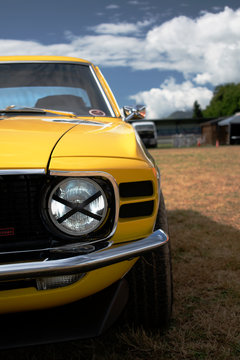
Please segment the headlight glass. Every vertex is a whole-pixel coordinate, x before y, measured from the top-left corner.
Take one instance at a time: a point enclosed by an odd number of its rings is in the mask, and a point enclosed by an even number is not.
[[[99,227],[105,219],[107,211],[107,200],[103,190],[96,181],[88,178],[69,178],[62,181],[55,186],[50,194],[48,205],[48,209],[50,217],[55,226],[65,233],[75,236],[85,235],[93,231]]]

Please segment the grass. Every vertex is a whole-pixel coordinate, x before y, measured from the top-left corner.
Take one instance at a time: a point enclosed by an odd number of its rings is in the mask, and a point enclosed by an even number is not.
[[[94,359],[104,360],[129,358],[127,360],[146,359],[183,360],[187,359],[206,360],[233,360],[240,359],[240,325],[239,321],[240,311],[240,263],[239,259],[240,247],[240,147],[235,147],[172,149],[157,149],[151,151],[161,169],[162,179],[162,187],[168,212],[172,245],[174,288],[174,308],[171,326],[164,334],[147,332],[142,329],[113,329],[100,338],[66,343],[31,347],[17,350],[0,351],[0,359],[36,360],[45,359]]]

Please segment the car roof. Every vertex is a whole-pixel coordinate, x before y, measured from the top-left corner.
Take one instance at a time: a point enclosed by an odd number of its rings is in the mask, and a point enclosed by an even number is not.
[[[47,62],[75,62],[90,64],[92,63],[88,61],[83,59],[73,57],[57,56],[49,56],[41,55],[33,56],[29,56],[23,55],[25,56],[0,56],[0,62]]]

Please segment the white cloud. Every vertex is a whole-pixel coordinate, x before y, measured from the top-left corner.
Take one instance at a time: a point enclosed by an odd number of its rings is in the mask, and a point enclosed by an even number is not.
[[[104,34],[105,35],[93,36],[86,36],[82,38],[75,38],[70,45],[72,49],[71,56],[75,56],[85,58],[90,60],[97,64],[100,64],[106,66],[131,66],[131,58],[139,55],[139,49],[142,45],[141,44],[141,40],[135,37],[119,36]]]
[[[145,20],[143,21],[139,21],[135,23],[120,22],[118,23],[103,23],[93,27],[89,28],[98,34],[120,35],[134,33],[135,36],[141,32],[144,28],[151,25],[153,21],[149,20]]]
[[[163,83],[159,88],[153,88],[148,91],[139,92],[139,93],[131,97],[134,100],[139,104],[145,104],[147,107],[147,117],[152,119],[161,118],[167,117],[170,113],[179,110],[184,111],[192,109],[194,101],[197,100],[203,109],[209,102],[212,96],[212,91],[211,91],[205,87],[195,87],[191,81],[186,81],[181,84],[177,84],[173,78],[170,78]]]
[[[184,16],[175,18],[149,31],[146,37],[146,48],[152,56],[152,61],[146,64],[145,67],[164,69],[172,69],[182,72],[187,77],[195,74],[197,81],[202,84],[204,81],[208,81],[215,85],[220,82],[235,81],[240,81],[240,73],[238,70],[240,66],[240,9],[235,11],[227,7],[221,12],[216,14],[211,13],[207,13],[194,20]],[[138,64],[138,67],[144,67],[144,64]]]
[[[119,5],[115,4],[109,4],[111,5],[107,5],[106,8],[106,9],[110,10],[114,9],[118,9],[119,7]]]
[[[81,56],[87,54],[91,60],[105,66],[128,66],[140,70],[154,69],[163,70],[174,70],[183,73],[186,79],[192,78],[200,85],[208,83],[215,85],[226,82],[240,81],[240,9],[235,11],[227,7],[223,11],[216,13],[205,13],[194,20],[182,15],[146,31],[147,27],[151,25],[150,21],[131,23],[102,23],[91,29],[95,31],[95,36],[74,37],[70,44],[71,52]],[[143,29],[146,35],[141,37],[141,44],[138,36],[143,34]],[[106,41],[102,36],[107,36]],[[111,39],[111,47],[108,46]]]
[[[110,23],[103,23],[96,26],[92,28],[97,34],[112,34],[110,35],[119,34],[123,34],[134,33],[139,32],[139,26],[136,24],[130,23],[126,23],[122,22],[124,23],[118,23],[114,24]]]
[[[128,1],[128,4],[131,5],[139,5],[146,4],[141,2],[142,1],[135,0],[132,0]]]
[[[152,26],[151,21],[147,20],[135,23],[102,23],[90,29],[94,31],[94,35],[75,36],[70,31],[65,32],[66,41],[61,44],[44,45],[36,41],[0,40],[1,55],[34,55],[41,54],[72,56],[88,59],[101,66],[113,66],[130,67],[134,70],[141,70],[156,69],[160,71],[165,70],[173,70],[182,73],[185,79],[182,85],[178,85],[171,80],[166,82],[157,89],[150,89],[135,95],[136,101],[141,99],[148,105],[150,116],[159,116],[166,113],[167,108],[173,110],[180,107],[184,108],[191,107],[194,100],[198,99],[202,106],[206,105],[211,96],[206,87],[209,84],[216,85],[228,82],[240,82],[240,9],[236,10],[225,7],[225,9],[217,13],[203,12],[197,19],[192,19],[185,16],[176,17],[159,25]],[[107,8],[111,10],[120,6],[111,3]],[[136,3],[137,0],[132,0],[131,4]]]
[[[134,23],[102,23],[90,29],[95,31],[95,35],[76,36],[66,31],[66,43],[45,45],[33,41],[1,40],[1,55],[26,53],[24,54],[57,54],[86,57],[102,66],[129,66],[133,69],[144,70],[150,69],[167,70],[174,70],[183,73],[186,79],[193,78],[199,84],[211,83],[215,85],[223,82],[240,81],[240,9],[235,11],[227,7],[222,12],[216,13],[206,13],[195,20],[184,16],[177,17],[147,31],[146,29],[151,25],[151,21],[147,20]],[[141,34],[141,41],[138,40]]]
[[[69,44],[59,44],[47,45],[43,45],[37,42],[32,41],[10,40],[0,40],[0,43],[1,55],[47,55],[45,54],[54,55],[62,55],[66,54],[70,55],[72,51],[72,46]]]

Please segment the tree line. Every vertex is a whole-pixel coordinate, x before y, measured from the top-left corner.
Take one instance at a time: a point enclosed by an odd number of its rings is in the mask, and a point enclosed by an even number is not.
[[[217,86],[214,90],[213,96],[209,104],[203,111],[197,100],[193,103],[193,118],[216,118],[226,116],[230,116],[240,111],[240,84],[231,83],[227,83],[229,84],[221,85]]]

